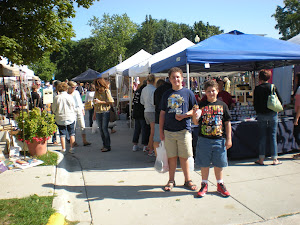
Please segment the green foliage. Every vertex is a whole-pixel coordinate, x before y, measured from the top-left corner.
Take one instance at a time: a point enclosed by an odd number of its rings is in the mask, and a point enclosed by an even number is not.
[[[197,34],[199,36],[200,40],[201,41],[202,41],[212,36],[220,34],[224,32],[224,30],[220,30],[220,28],[212,25],[211,24],[210,26],[208,22],[206,25],[201,21],[197,22],[195,22],[193,26],[194,34],[194,38]]]
[[[137,25],[131,21],[129,17],[125,14],[121,15],[123,16],[115,15],[109,16],[109,14],[104,14],[101,20],[94,16],[89,22],[89,26],[93,27],[92,32],[95,42],[94,48],[92,49],[95,53],[97,59],[96,63],[101,72],[118,64],[118,60],[120,55],[124,57],[127,49],[126,47],[131,41],[137,31]]]
[[[277,23],[278,24],[274,27],[279,30],[279,34],[282,34],[283,37],[280,39],[287,40],[299,34],[300,32],[300,4],[299,0],[284,0],[284,2],[285,6],[283,8],[279,6],[278,5],[276,9],[276,13],[272,15],[276,19]]]
[[[73,1],[67,0],[45,0],[41,1],[31,0],[24,1],[16,0],[5,0],[0,2],[0,28],[1,32],[0,37],[0,55],[8,58],[11,62],[19,64],[29,64],[38,60],[47,52],[51,52],[59,49],[61,43],[69,39],[74,36],[71,22],[67,20],[68,18],[75,17],[75,13]],[[78,5],[87,8],[95,1],[93,0],[74,0]]]
[[[47,140],[57,129],[56,125],[55,124],[55,119],[53,114],[49,114],[45,110],[41,112],[40,108],[35,108],[28,112],[30,113],[25,112],[21,112],[17,119],[16,119],[18,127],[21,131],[17,134],[17,138],[22,141],[23,139],[27,142],[32,142],[33,140],[34,139],[41,142]]]
[[[52,62],[50,60],[50,55],[51,54],[47,53],[43,56],[35,63],[30,64],[29,68],[33,70],[35,74],[35,75],[39,76],[40,79],[46,81],[50,81],[52,78],[53,74],[54,74],[56,69],[56,65]]]
[[[45,197],[41,197],[36,195],[32,195],[32,196],[24,198],[18,199],[10,199],[0,200],[0,224],[9,224],[22,225],[43,224],[47,224],[49,217],[56,211],[52,208],[53,196]]]
[[[211,36],[224,33],[219,27],[210,25],[209,23],[205,24],[201,21],[196,23],[192,27],[184,23],[179,24],[165,20],[157,20],[152,18],[151,15],[147,15],[144,22],[139,26],[131,21],[126,14],[120,15],[112,15],[104,14],[102,18],[94,17],[88,22],[92,29],[92,37],[77,41],[68,41],[62,44],[60,50],[51,54],[51,61],[57,65],[56,78],[60,80],[71,79],[85,71],[89,68],[102,72],[109,68],[113,67],[119,63],[119,56],[122,55],[123,61],[142,49],[152,54],[154,54],[164,49],[185,37],[193,42],[196,34],[203,40]]]
[[[101,71],[96,63],[97,61],[97,57],[95,51],[91,50],[94,48],[95,42],[94,38],[87,38],[79,41],[69,41],[63,44],[59,51],[52,53],[50,57],[51,61],[57,65],[57,69],[55,73],[56,79],[61,80],[69,79],[69,80],[85,71],[89,68],[93,69],[97,71]]]

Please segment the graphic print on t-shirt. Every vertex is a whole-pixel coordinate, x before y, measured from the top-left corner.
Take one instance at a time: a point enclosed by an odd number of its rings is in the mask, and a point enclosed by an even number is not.
[[[222,132],[223,125],[222,121],[223,113],[223,106],[221,105],[209,105],[202,108],[201,134],[205,136],[220,137],[222,137],[223,131]]]
[[[182,109],[181,105],[182,106],[184,102],[184,98],[182,97],[178,94],[173,94],[168,97],[168,105],[167,105],[169,109],[168,113],[173,113],[175,112],[177,114],[182,114]]]

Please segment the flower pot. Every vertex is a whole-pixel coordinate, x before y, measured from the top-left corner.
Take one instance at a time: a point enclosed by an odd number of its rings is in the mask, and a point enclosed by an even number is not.
[[[31,156],[40,156],[46,154],[47,150],[47,143],[46,141],[38,142],[35,140],[33,140],[32,144],[31,142],[27,143],[28,149]]]

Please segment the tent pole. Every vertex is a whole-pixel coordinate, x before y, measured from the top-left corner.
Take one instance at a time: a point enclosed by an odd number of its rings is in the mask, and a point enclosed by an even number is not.
[[[187,86],[189,90],[190,88],[190,83],[189,70],[189,65],[187,62],[186,66],[187,76]]]
[[[131,117],[132,111],[132,77],[128,77],[130,78],[129,83],[129,93],[130,91],[129,96],[129,116],[130,120],[129,118],[130,126],[128,127],[132,128],[131,123],[132,125],[131,119],[132,121]]]

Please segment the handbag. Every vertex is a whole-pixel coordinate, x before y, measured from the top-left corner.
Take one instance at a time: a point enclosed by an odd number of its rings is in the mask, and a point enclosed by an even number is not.
[[[109,122],[115,122],[117,120],[117,116],[115,111],[113,107],[111,107],[109,111],[110,115],[110,118]]]
[[[276,94],[274,85],[272,83],[271,86],[271,92],[269,96],[268,95],[267,108],[275,112],[279,112],[283,110],[283,108],[280,101],[279,100]]]
[[[157,155],[154,167],[156,171],[160,173],[164,173],[169,171],[168,159],[164,143],[164,141],[161,141],[158,148],[156,148]]]
[[[87,111],[92,109],[93,107],[92,101],[89,101],[84,104],[84,109]]]

